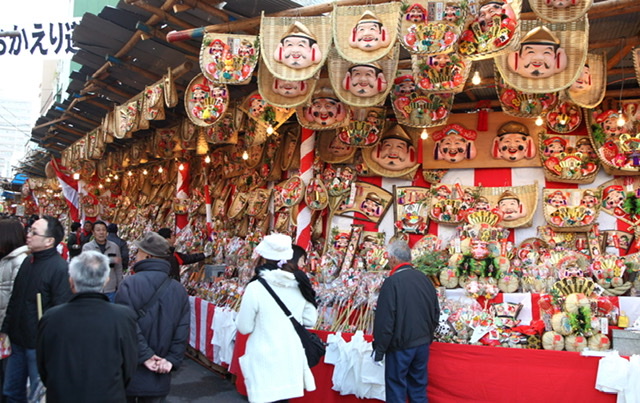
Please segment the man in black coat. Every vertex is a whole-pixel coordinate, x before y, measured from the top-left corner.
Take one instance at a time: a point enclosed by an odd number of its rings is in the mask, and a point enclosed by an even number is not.
[[[187,293],[182,285],[168,276],[170,268],[169,262],[165,260],[171,251],[168,242],[155,232],[149,232],[134,243],[138,248],[133,269],[135,274],[125,279],[116,293],[115,302],[129,306],[137,313],[140,332],[138,339],[138,366],[131,382],[127,388],[127,401],[132,402],[160,402],[169,394],[171,377],[170,371],[177,368],[183,360],[189,333],[190,319],[190,308]]]
[[[86,251],[71,261],[69,269],[71,288],[75,294],[68,303],[49,309],[40,322],[36,348],[38,368],[42,382],[46,387],[47,402],[106,402],[120,403],[126,400],[125,389],[132,377],[137,365],[137,339],[136,316],[132,310],[124,306],[110,303],[106,295],[100,292],[102,288],[109,278],[109,259],[97,251]]]
[[[107,240],[114,242],[118,247],[119,245],[122,262],[122,268],[125,273],[128,269],[129,265],[129,250],[127,242],[118,236],[118,226],[114,223],[110,223],[107,227],[108,237],[107,235]]]
[[[180,281],[180,265],[187,265],[199,262],[205,259],[208,255],[204,253],[187,254],[185,253],[176,252],[174,247],[176,239],[175,233],[169,228],[164,227],[157,231],[157,233],[167,240],[170,246],[170,253],[166,259],[171,265],[169,276],[175,280]]]
[[[373,334],[374,361],[378,362],[385,358],[385,392],[386,402],[395,403],[404,403],[408,398],[411,403],[427,402],[427,369],[430,347],[435,329],[438,325],[440,309],[435,288],[429,279],[422,273],[414,269],[411,263],[411,250],[405,241],[395,241],[388,246],[389,266],[393,268],[381,288],[376,307]]]
[[[54,306],[68,302],[72,295],[69,283],[68,264],[60,255],[56,248],[64,236],[64,228],[55,217],[45,216],[32,224],[27,233],[27,244],[32,254],[24,260],[16,277],[1,331],[9,336],[12,346],[12,354],[8,359],[3,390],[4,395],[8,397],[10,402],[26,402],[27,376],[30,381],[30,395],[35,394],[40,383],[36,361],[36,338],[38,321],[37,294],[40,294],[43,312]]]

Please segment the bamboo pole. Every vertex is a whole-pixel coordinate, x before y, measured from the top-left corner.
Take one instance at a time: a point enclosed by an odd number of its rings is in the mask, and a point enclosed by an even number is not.
[[[250,29],[255,29],[260,26],[261,16],[242,20],[180,31],[172,31],[167,34],[167,42],[174,42],[200,38],[207,33],[217,32],[221,33],[243,31]],[[334,3],[329,3],[309,6],[286,10],[279,12],[266,15],[266,17],[285,17],[308,16],[317,16],[332,11],[334,6],[349,6],[369,4],[375,4],[393,2],[388,0],[341,0]]]

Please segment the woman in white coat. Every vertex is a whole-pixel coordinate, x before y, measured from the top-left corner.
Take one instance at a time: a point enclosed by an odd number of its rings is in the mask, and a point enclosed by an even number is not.
[[[245,353],[239,360],[246,385],[250,402],[275,402],[303,396],[305,391],[315,391],[315,382],[307,361],[301,342],[290,320],[261,283],[257,281],[251,281],[246,287],[236,322],[237,330],[243,334],[249,334]],[[265,261],[256,269],[257,275],[265,279],[274,291],[300,323],[307,327],[314,326],[317,318],[317,311],[313,303],[305,299],[300,290],[298,282],[292,272],[281,269],[293,255],[290,237],[282,234],[273,234],[265,237],[255,250]]]
[[[13,288],[13,284],[20,267],[22,263],[29,253],[28,247],[25,245],[26,241],[24,226],[16,219],[8,219],[4,218],[0,220],[0,326],[5,317],[8,304]],[[4,371],[5,359],[0,362],[0,386],[4,378]]]

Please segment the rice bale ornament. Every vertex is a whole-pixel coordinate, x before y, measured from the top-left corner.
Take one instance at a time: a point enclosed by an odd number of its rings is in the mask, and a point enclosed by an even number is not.
[[[260,27],[260,37],[261,59],[274,77],[284,80],[300,81],[309,79],[316,75],[325,62],[331,42],[331,16],[307,17],[265,17],[263,12]]]
[[[601,333],[597,333],[587,339],[587,345],[589,350],[596,351],[604,351],[609,350],[611,346],[611,342],[608,336]]]
[[[257,36],[249,35],[235,35],[216,33],[205,33],[202,43],[200,54],[200,67],[202,72],[206,78],[215,83],[239,85],[249,83],[259,58],[259,44]]]
[[[438,8],[442,3],[420,1],[410,4],[402,4],[402,20],[400,32],[401,43],[411,54],[439,54],[451,52],[457,43],[466,19],[468,8],[467,2],[449,1],[445,4],[444,9]],[[428,12],[431,7],[431,13]]]
[[[360,6],[335,6],[333,14],[333,34],[335,49],[345,59],[353,63],[368,63],[376,61],[389,55],[396,45],[401,14],[400,13],[401,5],[398,1],[374,5],[369,4]]]
[[[564,306],[565,311],[573,314],[578,313],[579,309],[582,308],[590,307],[590,301],[587,296],[581,293],[573,293],[566,296]]]
[[[572,332],[572,330],[568,315],[564,312],[560,312],[553,315],[551,321],[553,330],[557,333],[564,336],[570,335]]]
[[[565,347],[566,351],[581,352],[587,348],[587,337],[581,335],[571,334],[565,338]]]
[[[508,51],[518,44],[519,34],[518,26],[520,17],[521,1],[517,0],[509,2],[498,0],[480,0],[478,12],[467,29],[462,32],[458,45],[460,55],[476,60],[491,58]]]

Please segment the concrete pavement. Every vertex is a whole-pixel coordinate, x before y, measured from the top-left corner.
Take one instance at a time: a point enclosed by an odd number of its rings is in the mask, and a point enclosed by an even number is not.
[[[207,403],[215,402],[224,403],[244,403],[248,401],[246,397],[241,395],[235,390],[235,386],[230,379],[226,379],[223,375],[213,372],[187,356],[178,370],[172,374],[171,390],[167,400],[168,403]]]

